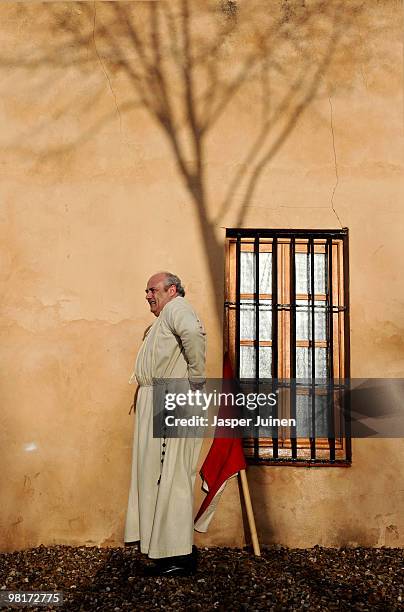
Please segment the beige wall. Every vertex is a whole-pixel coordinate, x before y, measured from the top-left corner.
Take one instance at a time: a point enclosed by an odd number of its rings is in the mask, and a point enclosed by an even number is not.
[[[126,82],[117,72],[108,83],[101,63],[95,58],[87,75],[70,66],[58,81],[52,65],[28,72],[2,61],[0,85],[1,151],[1,316],[0,549],[9,550],[49,543],[121,545],[130,474],[133,416],[128,416],[133,390],[127,383],[144,328],[151,322],[143,292],[147,277],[158,269],[171,269],[183,278],[188,294],[207,326],[209,375],[221,374],[222,323],[217,317],[207,257],[194,204],[179,175],[168,141],[144,108],[114,112],[126,100]],[[351,63],[348,55],[324,77],[322,87],[265,169],[242,222],[243,227],[335,228],[340,222],[350,230],[351,331],[352,376],[404,377],[404,287],[400,274],[403,249],[403,71],[401,2],[369,3],[368,17],[352,43],[362,50]],[[404,441],[396,440],[354,440],[352,468],[253,467],[248,471],[261,543],[278,543],[291,546],[340,545],[402,546],[404,542]],[[244,155],[246,143],[257,128],[258,92],[254,88],[229,107],[206,141],[205,170],[209,177],[207,208],[212,217]],[[234,479],[226,490],[208,534],[196,536],[199,545],[240,545],[244,543],[238,488]],[[42,46],[44,34],[33,37],[43,17],[39,6],[34,25],[13,11],[15,3],[0,6],[1,34],[6,53],[26,55]],[[62,145],[79,140],[89,125],[88,99],[99,86],[101,92],[92,112],[95,118],[112,111],[113,120],[99,127],[91,136],[67,150]],[[227,213],[212,229],[223,246],[226,227],[235,227],[241,191]],[[223,300],[223,259],[215,260],[216,294]],[[50,115],[55,107],[61,110],[55,119]],[[46,154],[56,146],[58,154]]]

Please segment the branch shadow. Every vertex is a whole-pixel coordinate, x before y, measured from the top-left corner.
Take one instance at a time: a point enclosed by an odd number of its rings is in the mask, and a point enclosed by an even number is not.
[[[362,18],[360,3],[352,2],[349,7],[340,0],[315,0],[306,6],[305,2],[279,2],[270,15],[264,3],[258,0],[246,11],[236,2],[206,2],[203,6],[193,0],[177,0],[170,2],[132,3],[128,2],[56,3],[42,3],[40,10],[42,19],[38,19],[38,7],[18,6],[17,16],[20,21],[46,22],[52,35],[50,40],[39,33],[35,53],[0,57],[0,66],[5,69],[24,70],[28,76],[50,70],[43,83],[45,89],[59,87],[54,77],[62,80],[68,70],[75,70],[78,78],[89,78],[98,64],[104,78],[104,87],[114,98],[114,111],[93,119],[94,108],[103,91],[101,86],[82,104],[76,100],[56,109],[52,117],[55,121],[73,111],[90,117],[90,124],[68,144],[34,151],[39,167],[50,159],[68,154],[92,139],[114,118],[136,109],[144,109],[164,135],[169,146],[181,181],[188,193],[198,219],[209,271],[211,290],[215,300],[217,320],[221,322],[223,314],[222,292],[217,289],[223,285],[224,255],[222,241],[216,234],[219,226],[230,210],[236,227],[241,227],[258,185],[271,161],[289,138],[302,114],[319,94],[325,75],[334,61],[338,48],[349,49],[353,36],[349,32],[349,22]],[[227,186],[221,203],[214,207],[209,195],[210,179],[207,171],[209,155],[207,141],[209,134],[220,132],[219,121],[240,98],[247,100],[251,88],[261,90],[263,111],[243,159]],[[18,141],[10,144],[8,150],[28,156],[33,154],[31,145],[25,146]],[[119,102],[114,87],[117,77],[124,79],[126,93],[124,102]],[[36,135],[34,129],[26,140],[31,144]]]

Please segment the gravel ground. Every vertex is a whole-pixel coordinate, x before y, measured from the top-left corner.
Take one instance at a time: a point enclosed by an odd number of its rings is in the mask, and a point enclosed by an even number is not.
[[[152,578],[143,576],[143,569],[148,562],[134,547],[122,548],[73,547],[61,546],[47,547],[41,546],[33,549],[0,555],[0,588],[4,590],[59,590],[64,592],[64,606],[56,608],[29,608],[41,610],[49,609],[74,611],[78,610],[133,611],[157,610],[174,611],[220,610],[225,611],[264,610],[404,610],[404,549],[330,549],[318,547],[294,550],[278,547],[265,549],[260,559],[245,550],[222,548],[199,549],[199,571],[190,578]]]

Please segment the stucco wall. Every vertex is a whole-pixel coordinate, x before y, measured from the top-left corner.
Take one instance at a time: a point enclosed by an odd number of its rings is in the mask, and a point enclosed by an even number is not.
[[[156,270],[171,269],[183,278],[190,299],[204,320],[208,335],[208,374],[220,375],[222,354],[222,322],[217,315],[215,299],[223,301],[223,255],[215,260],[215,289],[195,206],[181,178],[169,142],[144,108],[116,111],[126,96],[125,81],[117,74],[107,79],[103,64],[95,56],[87,75],[70,66],[59,81],[51,64],[36,72],[2,61],[0,71],[1,163],[0,200],[2,259],[0,466],[0,548],[6,550],[51,543],[121,545],[130,474],[133,416],[128,416],[133,390],[127,383],[144,330],[151,320],[144,299],[145,281]],[[333,228],[347,225],[350,231],[351,351],[353,377],[404,377],[404,287],[399,276],[403,250],[403,87],[402,14],[401,2],[370,3],[363,31],[359,27],[353,44],[364,47],[362,53],[327,72],[323,86],[266,166],[241,223],[245,227]],[[354,440],[352,467],[344,469],[273,467],[251,468],[248,472],[261,543],[279,543],[291,546],[342,545],[402,546],[404,542],[404,440]],[[207,208],[212,217],[233,174],[242,163],[248,139],[256,128],[258,104],[255,88],[227,110],[207,139],[205,157],[209,178]],[[238,487],[234,479],[226,490],[208,534],[196,537],[200,545],[240,545],[244,543]],[[32,52],[43,44],[44,33],[35,38],[45,10],[38,5],[36,24],[15,13],[16,2],[0,6],[1,34],[6,55]],[[68,150],[61,145],[81,138],[88,126],[88,93],[101,87],[94,115],[112,112],[113,118]],[[237,226],[236,208],[232,206],[213,228],[218,243],[224,247],[225,228]],[[61,109],[56,119],[51,116],[55,106]],[[59,153],[46,155],[55,146]]]

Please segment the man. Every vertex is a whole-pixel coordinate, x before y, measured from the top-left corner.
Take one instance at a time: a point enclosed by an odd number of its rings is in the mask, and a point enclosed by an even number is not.
[[[167,272],[161,272],[152,276],[147,283],[146,299],[156,319],[146,333],[136,361],[135,369],[130,382],[136,377],[139,387],[136,402],[132,473],[125,532],[125,542],[140,541],[141,552],[146,553],[156,564],[152,571],[156,575],[175,575],[188,574],[196,570],[196,557],[192,546],[193,536],[193,490],[199,453],[202,440],[194,438],[153,438],[153,379],[188,378],[193,387],[205,379],[205,332],[202,324],[189,303],[184,299],[185,291],[178,276]]]

